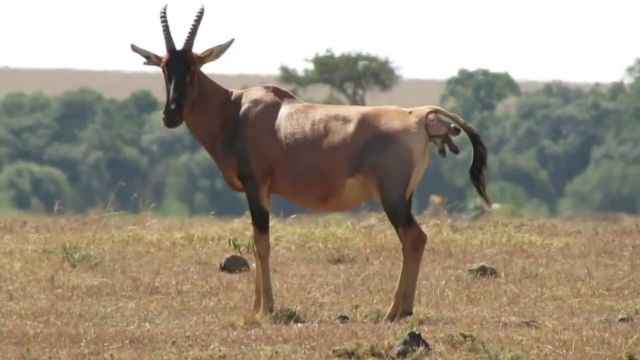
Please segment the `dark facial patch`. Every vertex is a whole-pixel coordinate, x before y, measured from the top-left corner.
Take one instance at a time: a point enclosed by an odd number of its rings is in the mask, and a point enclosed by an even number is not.
[[[174,50],[169,53],[163,67],[163,71],[165,80],[166,94],[166,101],[163,113],[163,120],[166,127],[170,128],[174,128],[178,126],[182,123],[182,117],[186,99],[188,95],[190,79],[188,78],[191,73],[191,52],[180,50]]]

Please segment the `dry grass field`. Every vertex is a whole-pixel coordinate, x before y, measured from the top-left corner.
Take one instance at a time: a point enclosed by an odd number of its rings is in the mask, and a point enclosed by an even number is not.
[[[229,244],[235,242],[241,249],[250,241],[250,218],[161,218],[149,214],[137,215],[102,214],[52,217],[5,215],[0,219],[0,357],[4,359],[78,358],[95,359],[370,359],[387,358],[392,348],[410,329],[418,330],[434,348],[429,354],[414,354],[412,358],[449,359],[638,359],[640,355],[640,218],[623,216],[546,219],[511,218],[487,215],[472,223],[459,220],[418,218],[430,236],[420,275],[415,315],[392,325],[383,321],[399,271],[400,247],[393,231],[381,213],[355,215],[337,214],[272,219],[272,266],[277,315],[261,320],[249,314],[253,293],[253,271],[229,275],[219,271],[218,262],[227,254],[238,252]],[[475,278],[466,269],[480,261],[498,268],[498,278]],[[334,320],[340,313],[351,318],[345,324]]]
[[[165,99],[163,77],[158,73],[105,71],[88,71],[68,69],[26,69],[0,68],[0,99],[10,92],[19,91],[29,93],[40,91],[48,95],[53,96],[82,87],[88,87],[96,90],[108,97],[119,98],[127,97],[134,91],[141,89],[149,90],[159,99]],[[438,104],[440,96],[444,88],[444,81],[440,80],[416,79],[404,79],[394,88],[388,92],[373,92],[368,95],[367,102],[372,105],[393,104],[401,106],[415,106],[429,104]],[[268,83],[278,83],[275,76],[238,74],[234,75],[208,74],[216,81],[225,86],[232,88],[242,88],[247,86]],[[310,89],[306,94],[319,101],[326,97],[328,93],[326,87],[319,86]],[[530,91],[540,88],[543,84],[539,82],[524,81],[519,84],[524,91]]]

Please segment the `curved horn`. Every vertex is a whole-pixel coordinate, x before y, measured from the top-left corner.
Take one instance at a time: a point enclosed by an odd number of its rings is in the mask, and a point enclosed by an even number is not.
[[[167,51],[171,51],[176,49],[175,46],[170,30],[166,14],[167,5],[165,5],[161,10],[160,14],[160,18]]]
[[[192,50],[196,35],[202,19],[204,14],[204,6],[201,6],[196,15],[190,30],[185,40],[184,44],[182,48],[184,50]]]

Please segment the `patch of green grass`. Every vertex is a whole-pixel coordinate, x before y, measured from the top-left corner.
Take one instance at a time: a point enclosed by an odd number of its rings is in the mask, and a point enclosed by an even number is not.
[[[279,308],[272,314],[272,318],[275,323],[282,324],[299,324],[304,323],[304,319],[299,309],[295,308]]]
[[[478,359],[497,360],[521,360],[525,358],[521,354],[498,348],[481,338],[473,334],[461,332],[458,335],[462,342],[463,346],[467,346],[469,351],[478,355]]]
[[[249,254],[253,253],[253,249],[252,242],[247,242],[243,244],[235,237],[228,239],[228,246],[238,253],[241,257],[244,253],[248,253]]]
[[[331,355],[336,358],[345,359],[354,359],[358,360],[363,359],[369,359],[373,358],[380,359],[385,359],[388,357],[386,353],[383,349],[379,344],[372,344],[367,346],[360,343],[349,343],[343,346],[332,348]]]
[[[373,309],[364,313],[362,316],[365,321],[373,323],[378,323],[382,322],[385,318],[386,312],[381,309]]]
[[[100,265],[104,262],[104,256],[95,253],[91,250],[80,249],[78,246],[71,244],[64,244],[62,247],[62,256],[65,262],[66,262],[73,268],[77,268],[80,264],[85,264],[91,268],[94,268]]]

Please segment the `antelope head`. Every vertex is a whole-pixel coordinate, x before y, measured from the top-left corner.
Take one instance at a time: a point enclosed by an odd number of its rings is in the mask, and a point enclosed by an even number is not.
[[[146,59],[143,64],[160,67],[164,76],[166,95],[166,101],[163,113],[163,123],[168,128],[177,128],[183,121],[184,111],[190,95],[194,93],[196,74],[204,64],[214,61],[221,57],[235,40],[233,38],[225,43],[212,47],[200,53],[194,53],[192,49],[198,29],[204,14],[204,7],[199,8],[189,32],[181,49],[176,49],[170,30],[166,14],[166,4],[160,11],[160,19],[166,47],[166,55],[162,57],[152,52],[131,44],[131,50]]]

